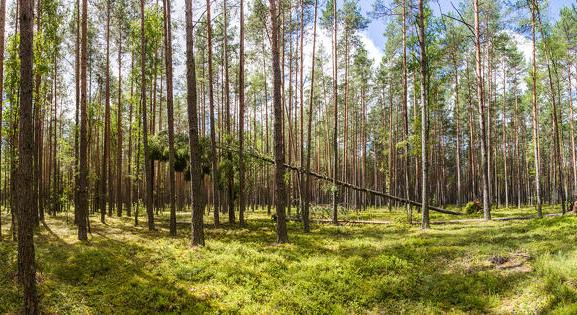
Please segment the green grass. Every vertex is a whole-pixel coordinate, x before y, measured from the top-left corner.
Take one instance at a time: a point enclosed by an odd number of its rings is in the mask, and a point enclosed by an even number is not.
[[[311,234],[303,234],[298,222],[289,223],[290,244],[276,246],[272,220],[263,212],[248,212],[248,225],[243,227],[206,228],[207,247],[190,249],[189,213],[179,213],[179,237],[168,237],[166,214],[159,216],[159,232],[147,232],[145,222],[135,228],[130,218],[110,218],[105,226],[93,217],[90,243],[77,243],[75,227],[64,216],[50,217],[38,231],[36,239],[39,290],[43,312],[53,314],[219,313],[342,313],[556,313],[560,314],[577,313],[577,220],[574,216],[550,217],[539,220],[434,225],[431,230],[421,231],[417,225],[407,226],[404,210],[370,209],[362,212],[342,211],[341,217],[392,221],[389,225],[314,225]],[[6,240],[0,243],[0,313],[17,313],[21,302],[20,292],[15,280],[16,260],[16,243]],[[494,209],[494,217],[533,214],[533,209]],[[455,217],[433,214],[434,221]],[[323,217],[323,211],[317,208],[313,217]],[[546,212],[555,212],[557,208],[547,207]]]

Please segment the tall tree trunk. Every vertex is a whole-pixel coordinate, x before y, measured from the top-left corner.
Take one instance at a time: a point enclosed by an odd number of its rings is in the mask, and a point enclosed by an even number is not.
[[[245,90],[244,57],[244,1],[240,0],[240,19],[239,23],[240,31],[239,64],[239,222],[241,226],[245,223],[244,213],[245,211],[245,189],[244,185],[245,181],[244,148],[244,122],[245,100]],[[255,134],[256,130],[254,130]]]
[[[402,97],[403,115],[403,127],[405,144],[404,153],[404,163],[405,199],[410,199],[410,160],[409,135],[408,112],[408,103],[407,60],[407,47],[406,10],[406,0],[402,0],[402,51],[403,93]],[[412,225],[412,207],[408,204],[406,204],[406,209],[408,217],[408,223]]]
[[[33,89],[33,0],[20,0],[20,22],[21,26],[20,55],[20,92],[19,115],[19,127],[20,131],[18,144],[19,150],[18,175],[16,179],[17,194],[18,236],[18,274],[24,290],[23,314],[40,314],[36,285],[34,231],[35,217],[37,213],[36,199],[31,198],[34,188],[33,164],[34,148],[34,140],[32,115]]]
[[[571,197],[573,198],[577,197],[577,164],[575,150],[574,122],[573,105],[572,89],[571,72],[571,65],[568,65],[568,77],[569,113],[569,117],[568,121],[570,128],[571,158],[572,176],[573,174],[572,192]],[[1,123],[1,116],[0,121]]]
[[[453,63],[455,74],[454,78],[455,80],[455,111],[456,133],[456,153],[457,187],[457,204],[459,207],[462,203],[461,178],[461,145],[460,138],[461,134],[460,125],[460,114],[459,91],[459,86],[458,67],[457,63],[456,56],[453,56]]]
[[[6,0],[0,0],[0,60],[4,60],[4,46],[5,34],[5,22]],[[0,95],[3,95],[4,83],[3,79],[4,77],[4,63],[0,61]],[[0,242],[3,238],[2,231],[2,211],[0,211]],[[0,101],[0,126],[2,126],[3,114],[2,116],[3,109],[3,105]],[[6,197],[2,195],[3,190],[0,189],[0,202]],[[2,143],[2,128],[0,128],[0,143]],[[0,162],[2,156],[1,145],[0,147]],[[0,175],[2,171],[1,162],[0,164]]]
[[[142,119],[142,135],[144,154],[144,166],[146,185],[146,189],[145,202],[148,220],[148,227],[150,231],[155,230],[153,200],[153,164],[150,158],[148,147],[148,123],[146,103],[146,43],[144,23],[145,19],[145,13],[144,6],[145,0],[141,0],[140,3],[141,19],[140,23],[141,35],[140,41],[141,45],[140,50],[141,48],[141,96],[140,94],[142,111],[141,115]]]
[[[188,112],[189,134],[190,161],[191,181],[192,220],[191,229],[192,231],[191,246],[203,246],[205,243],[204,239],[203,216],[202,179],[202,174],[200,164],[200,152],[201,150],[198,137],[198,124],[197,105],[196,80],[193,35],[192,8],[192,0],[185,0],[186,12],[186,40],[187,74],[187,106]],[[217,211],[215,206],[215,213]]]
[[[122,95],[122,30],[122,26],[119,26],[118,51],[118,93],[117,116],[117,137],[116,160],[116,198],[117,216],[120,217],[122,216],[122,196],[123,198],[122,189],[122,167],[123,163],[122,160],[123,146],[122,105],[123,100]],[[129,137],[131,136],[129,133]]]
[[[491,207],[489,195],[489,176],[487,144],[487,137],[485,119],[484,85],[482,69],[481,50],[481,41],[479,21],[479,0],[474,0],[475,32],[476,64],[476,75],[477,87],[478,107],[479,123],[481,135],[481,153],[482,175],[482,186],[483,204],[484,220],[491,220],[490,209]]]
[[[332,67],[333,83],[333,102],[334,106],[333,125],[333,174],[332,197],[332,224],[338,224],[338,211],[337,204],[338,188],[337,184],[338,168],[338,138],[337,140],[338,132],[338,97],[337,66],[338,65],[337,58],[337,9],[336,0],[333,0],[333,32],[332,37],[333,63]]]
[[[509,197],[508,176],[508,166],[507,162],[508,156],[507,131],[506,120],[506,105],[507,101],[506,96],[507,96],[506,89],[506,84],[507,72],[504,64],[503,73],[503,102],[502,125],[502,135],[504,150],[503,158],[504,174],[504,183],[505,203],[505,207],[508,208],[509,206]]]
[[[231,116],[230,101],[229,80],[228,49],[228,37],[227,30],[228,26],[227,15],[227,0],[223,0],[223,6],[224,4],[223,13],[224,13],[223,20],[223,56],[224,78],[224,101],[225,111],[224,116],[225,120],[226,144],[229,144],[232,136],[231,131]],[[225,153],[230,164],[227,169],[226,204],[228,207],[229,224],[234,224],[236,220],[235,218],[234,205],[234,192],[233,188],[234,182],[234,171],[232,165],[232,155],[230,150]]]
[[[79,122],[81,95],[81,59],[80,48],[81,36],[80,23],[81,17],[80,0],[76,0],[76,31],[75,64],[75,116],[74,139],[74,152],[75,156],[74,167],[74,177],[75,183],[79,182],[79,164],[80,160],[79,153]],[[78,192],[79,185],[76,184],[74,188],[74,223],[79,225],[79,215]],[[43,160],[39,155],[39,161]],[[42,152],[41,148],[38,149]]]
[[[110,0],[107,0],[106,7],[106,44],[105,79],[105,110],[104,143],[102,166],[102,170],[100,180],[101,187],[100,198],[101,198],[100,202],[101,222],[105,224],[106,207],[110,196],[107,195],[109,180],[108,172],[110,163],[110,59],[110,5]]]
[[[171,12],[171,5],[170,0],[164,0],[164,4],[165,54],[166,77],[167,105],[168,136],[169,146],[169,182],[170,190],[169,194],[170,212],[170,236],[176,236],[177,231],[176,220],[176,214],[175,185],[176,187],[174,166],[175,160],[174,133],[173,100],[173,78],[172,65]]]
[[[218,176],[219,178],[217,161],[216,142],[214,103],[213,78],[212,55],[212,33],[210,0],[207,0],[206,5],[207,37],[207,45],[208,77],[207,81],[209,90],[209,117],[210,131],[211,153],[212,200],[213,208],[214,224],[217,228],[220,223],[218,205],[219,204],[218,195],[219,191],[218,186]]]
[[[34,102],[34,132],[35,146],[36,146],[34,154],[34,169],[35,185],[33,194],[34,194],[33,198],[35,199],[38,207],[38,213],[35,220],[38,226],[40,220],[44,221],[44,213],[42,189],[42,172],[41,161],[43,145],[42,136],[42,116],[40,108],[42,98],[40,94],[41,76],[40,70],[36,68],[35,79],[35,86],[34,95],[36,98]],[[42,0],[37,0],[37,31],[40,32],[41,28],[41,6]],[[40,49],[40,44],[38,40],[36,44],[36,49]]]
[[[80,76],[81,80],[80,105],[80,132],[79,155],[79,173],[77,185],[78,195],[78,239],[82,241],[87,241],[87,227],[89,218],[88,209],[88,113],[87,102],[88,98],[87,91],[87,70],[88,54],[87,37],[88,29],[87,24],[88,16],[88,0],[82,0],[82,9],[81,52],[80,50],[81,57]]]
[[[311,177],[309,173],[310,172],[311,150],[312,144],[311,140],[312,134],[312,121],[313,113],[315,68],[315,62],[317,23],[317,18],[318,0],[315,0],[314,7],[313,34],[312,61],[311,59],[311,78],[310,89],[307,130],[306,159],[306,164],[305,168],[306,180],[303,191],[303,196],[304,202],[302,210],[303,229],[306,234],[310,231],[310,221],[309,217],[310,199],[310,184]]]
[[[422,229],[429,229],[428,187],[428,160],[427,158],[428,142],[428,68],[426,50],[426,41],[424,9],[424,0],[419,0],[418,32],[420,52],[420,60],[421,90],[420,94],[421,102],[421,155],[422,162],[421,171],[421,179],[422,183],[421,188],[422,210]]]
[[[281,78],[279,40],[280,42],[280,25],[278,21],[278,4],[276,0],[269,0],[270,6],[270,14],[272,31],[271,36],[272,63],[273,73],[273,94],[274,116],[274,139],[275,171],[276,217],[276,223],[277,243],[288,243],[288,236],[286,222],[285,204],[286,200],[286,193],[284,173],[285,173],[284,163],[285,159],[283,134],[282,130],[283,120],[283,112],[281,94]]]
[[[537,73],[536,56],[536,15],[535,0],[528,0],[531,13],[532,48],[532,55],[531,59],[532,66],[531,70],[532,94],[532,125],[533,147],[535,174],[535,189],[536,201],[537,215],[540,219],[542,216],[542,211],[541,207],[542,203],[541,198],[540,175],[540,165],[539,142],[539,135],[538,131],[539,125],[539,121],[537,103],[536,80]]]

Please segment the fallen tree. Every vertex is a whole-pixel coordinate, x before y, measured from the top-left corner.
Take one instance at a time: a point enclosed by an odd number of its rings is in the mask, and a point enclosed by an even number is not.
[[[358,191],[378,196],[399,202],[405,204],[407,204],[418,207],[423,205],[419,202],[396,196],[372,189],[362,187],[339,180],[336,180],[337,185]],[[333,178],[313,171],[306,171],[305,169],[285,163],[284,166],[290,170],[302,174],[308,174],[318,179],[333,182]],[[245,154],[257,159],[275,165],[274,159],[255,152],[246,150]],[[462,213],[433,206],[429,206],[430,210],[441,213],[455,215],[462,215]],[[236,152],[238,152],[238,149],[228,146],[219,146],[220,149]]]

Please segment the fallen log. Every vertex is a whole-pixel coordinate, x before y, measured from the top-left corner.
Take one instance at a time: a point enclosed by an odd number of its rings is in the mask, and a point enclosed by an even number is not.
[[[419,207],[423,205],[419,202],[415,201],[392,195],[372,189],[362,187],[338,180],[336,180],[337,185],[358,191],[371,194],[382,197],[402,203]],[[300,174],[308,174],[318,179],[333,182],[333,178],[328,176],[311,171],[306,171],[305,169],[291,165],[284,162],[284,166],[288,169],[296,172]],[[275,163],[274,159],[262,155],[251,151],[246,151],[244,154],[251,156],[254,158],[267,162],[274,165]],[[430,210],[441,213],[455,215],[462,215],[462,213],[433,206],[429,206]],[[229,150],[229,151],[238,152],[238,149],[225,146],[219,146],[220,149]]]
[[[391,222],[389,221],[380,221],[360,220],[339,220],[338,223],[341,224],[367,224],[384,225],[391,224]],[[311,221],[318,223],[323,223],[332,224],[333,222],[332,220],[328,219],[314,219]]]

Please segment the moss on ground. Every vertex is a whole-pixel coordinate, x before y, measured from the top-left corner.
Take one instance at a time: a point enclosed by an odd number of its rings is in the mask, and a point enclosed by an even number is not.
[[[387,225],[335,225],[315,224],[310,234],[303,234],[298,222],[289,223],[290,244],[276,246],[272,220],[263,212],[248,212],[248,224],[244,227],[207,227],[207,247],[193,249],[189,247],[189,213],[179,213],[179,237],[168,237],[167,214],[159,215],[159,231],[147,232],[145,222],[135,228],[130,218],[109,218],[106,226],[93,219],[90,243],[82,244],[77,241],[74,227],[66,216],[49,217],[36,235],[39,290],[43,312],[58,314],[78,314],[215,313],[476,313],[577,313],[577,250],[574,245],[577,240],[577,217],[549,217],[538,220],[495,222],[470,222],[458,224],[435,225],[428,232],[407,224],[403,210],[369,209],[365,211],[343,211],[342,218],[392,221]],[[16,313],[21,301],[20,292],[15,280],[16,260],[16,243],[6,240],[0,243],[0,313]],[[531,214],[533,209],[494,209],[494,217]],[[450,216],[434,214],[432,220],[445,220]],[[323,217],[323,209],[315,209],[315,217]],[[548,207],[545,212],[555,212],[556,208]]]

